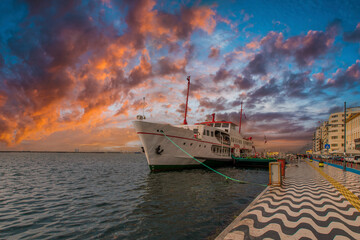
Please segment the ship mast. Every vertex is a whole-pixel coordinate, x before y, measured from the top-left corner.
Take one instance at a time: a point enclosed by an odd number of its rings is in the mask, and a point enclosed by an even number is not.
[[[239,135],[241,132],[241,128],[242,114],[243,106],[243,102],[241,102],[241,111],[240,115],[239,128]]]
[[[187,79],[188,83],[187,94],[186,102],[185,111],[184,121],[183,124],[186,125],[187,125],[187,121],[186,119],[187,115],[188,101],[189,94],[190,82],[190,76],[188,76]]]

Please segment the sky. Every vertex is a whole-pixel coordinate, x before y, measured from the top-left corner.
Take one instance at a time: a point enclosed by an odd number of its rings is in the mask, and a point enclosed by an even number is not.
[[[319,121],[327,120],[330,113],[342,111],[344,102],[350,107],[360,106],[360,5],[358,1],[294,1],[243,1],[227,0],[223,1],[109,0],[2,0],[0,4],[0,151],[74,151],[75,147],[82,151],[119,151],[140,149],[140,141],[131,123],[143,110],[148,121],[176,124],[183,123],[187,85],[186,77],[191,75],[191,81],[187,122],[191,124],[209,119],[212,113],[216,113],[216,119],[239,122],[241,101],[243,105],[242,133],[246,137],[252,137],[258,149],[277,151],[297,151],[311,146],[313,132]]]

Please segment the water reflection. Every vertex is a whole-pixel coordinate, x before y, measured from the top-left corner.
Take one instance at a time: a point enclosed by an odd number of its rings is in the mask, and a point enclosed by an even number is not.
[[[130,154],[50,153],[0,153],[0,175],[2,180],[0,184],[0,239],[52,239],[57,238],[70,239],[202,239],[214,237],[228,224],[262,191],[264,187],[227,181],[222,177],[208,170],[198,169],[170,172],[150,173],[144,155]],[[268,171],[259,169],[237,169],[229,167],[216,169],[221,172],[237,179],[262,183],[267,183]]]

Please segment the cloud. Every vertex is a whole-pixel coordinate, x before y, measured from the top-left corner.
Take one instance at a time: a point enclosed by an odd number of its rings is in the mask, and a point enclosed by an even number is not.
[[[220,50],[219,48],[211,47],[211,50],[208,56],[208,58],[215,58],[215,59],[219,57]]]
[[[333,106],[335,107],[331,107],[328,112],[328,114],[336,113],[337,112],[341,112],[345,110],[341,107],[339,106]]]
[[[213,79],[214,82],[217,83],[224,81],[229,78],[232,77],[232,73],[231,69],[230,71],[227,70],[223,67],[221,67],[216,73]]]
[[[308,96],[309,95],[305,92],[310,84],[310,80],[307,72],[305,73],[294,73],[286,72],[284,78],[283,85],[282,83],[283,91],[284,89],[286,95],[290,97],[300,98],[304,98]]]
[[[343,35],[343,37],[344,41],[351,42],[360,42],[360,23],[358,23],[355,30],[351,32],[345,32]]]
[[[227,100],[223,97],[220,97],[213,101],[212,101],[207,97],[203,98],[201,98],[199,102],[200,103],[200,107],[202,107],[213,110],[217,112],[218,111],[226,110],[227,108],[225,107],[229,104],[227,104]]]
[[[0,70],[4,65],[4,59],[2,55],[0,53]]]
[[[357,60],[356,63],[347,68],[345,71],[342,69],[338,69],[334,75],[334,77],[328,80],[326,87],[341,88],[346,88],[348,89],[352,87],[357,86],[360,84],[360,60]]]
[[[335,37],[338,35],[340,27],[340,22],[337,19],[328,25],[326,31],[315,31],[311,30],[305,35],[294,36],[287,39],[285,39],[282,33],[275,32],[271,31],[264,37],[260,41],[260,51],[255,54],[243,71],[244,74],[259,75],[266,75],[268,72],[270,67],[278,67],[278,65],[283,63],[288,60],[292,60],[300,67],[305,67],[313,65],[314,61],[324,56],[333,49]]]
[[[129,27],[132,42],[136,43],[135,48],[143,48],[147,34],[150,35],[152,38],[164,43],[169,42],[175,42],[180,39],[187,39],[195,29],[201,29],[209,34],[212,33],[216,25],[215,15],[216,16],[215,11],[210,8],[202,6],[195,6],[191,8],[185,7],[181,8],[180,12],[172,14],[156,10],[153,9],[156,4],[155,0],[136,0],[132,1],[127,1],[128,5],[130,6],[129,13],[126,18],[126,21]]]
[[[266,63],[267,65],[266,58],[263,54],[256,54],[255,56],[249,63],[244,71],[245,74],[258,75],[264,75],[267,73],[266,68]]]
[[[241,75],[238,75],[235,80],[234,83],[235,86],[240,90],[247,90],[253,87],[255,83],[255,82],[252,78],[248,77],[245,77]]]
[[[249,114],[249,119],[251,119],[251,121],[257,121],[255,122],[261,121],[270,122],[276,120],[289,120],[293,115],[292,113],[286,112],[266,112],[262,113],[257,113],[250,115]]]
[[[183,73],[185,74],[185,71],[186,61],[182,60],[178,61],[173,61],[175,60],[168,58],[170,57],[161,57],[157,64],[158,64],[159,71],[158,74],[161,75],[168,75],[172,74]]]
[[[270,97],[272,96],[276,96],[280,91],[279,87],[276,83],[276,81],[273,77],[269,82],[254,90],[249,93],[249,103],[253,103],[260,102],[262,98]]]
[[[160,76],[185,72],[186,66],[193,57],[194,47],[189,41],[192,33],[199,30],[211,35],[216,25],[216,13],[211,7],[203,6],[182,7],[172,13],[156,10],[156,2],[151,0],[141,0],[106,3],[106,7],[113,7],[112,11],[120,11],[124,14],[121,18],[123,28],[119,30],[114,27],[114,22],[106,19],[97,11],[105,11],[103,2],[94,2],[86,4],[76,0],[63,3],[56,1],[24,1],[29,10],[27,15],[16,26],[4,42],[12,61],[5,61],[0,56],[0,66],[5,70],[0,72],[0,126],[1,130],[0,141],[9,144],[18,144],[24,140],[39,140],[56,132],[74,128],[89,129],[105,125],[111,118],[125,116],[140,106],[133,101],[135,89],[146,89],[151,87],[152,79]],[[156,50],[173,48],[179,41],[183,41],[184,59],[176,60],[169,56],[159,57],[159,61],[154,64],[147,49],[152,45]]]

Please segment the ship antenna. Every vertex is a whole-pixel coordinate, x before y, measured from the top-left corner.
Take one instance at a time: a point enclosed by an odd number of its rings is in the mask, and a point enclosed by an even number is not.
[[[185,113],[184,120],[183,124],[186,125],[187,125],[187,121],[186,119],[187,115],[188,101],[189,94],[190,82],[190,76],[187,76],[188,85],[187,92],[186,104],[185,109]]]
[[[143,118],[145,119],[144,111],[145,105],[145,97],[143,97]]]
[[[240,115],[239,128],[239,135],[241,132],[241,128],[242,114],[243,106],[243,102],[241,102],[241,110]]]

